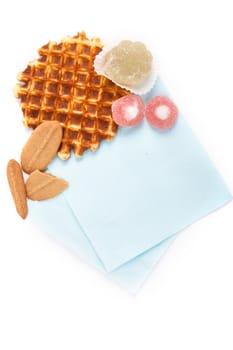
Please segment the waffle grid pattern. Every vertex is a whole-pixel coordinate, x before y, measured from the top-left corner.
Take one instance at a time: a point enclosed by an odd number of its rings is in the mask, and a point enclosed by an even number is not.
[[[98,38],[88,39],[83,31],[76,36],[63,39],[60,44],[54,42],[50,42],[38,50],[40,56],[38,60],[31,62],[27,67],[18,77],[20,84],[17,84],[15,91],[16,97],[19,98],[24,117],[23,119],[25,126],[34,128],[46,120],[56,120],[60,122],[64,130],[62,143],[58,154],[60,158],[65,160],[69,157],[72,147],[76,156],[82,156],[83,152],[88,149],[95,151],[103,139],[110,140],[114,137],[117,131],[117,126],[113,120],[111,114],[111,106],[113,101],[129,92],[119,87],[103,76],[98,75],[94,70],[93,65],[95,57],[102,49],[103,45]]]

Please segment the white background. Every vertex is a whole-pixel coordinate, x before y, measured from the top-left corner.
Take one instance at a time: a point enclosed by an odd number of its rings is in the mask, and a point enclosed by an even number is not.
[[[231,0],[211,1],[164,0],[156,1],[108,1],[82,2],[69,0],[61,1],[15,1],[7,0],[0,3],[0,110],[1,126],[0,149],[0,350],[50,350],[54,349],[107,350],[150,349],[167,350],[221,349],[228,350],[233,349],[233,207],[232,203],[200,221],[181,234],[136,296],[132,296],[89,267],[68,251],[18,217],[9,193],[5,174],[7,161],[11,158],[19,159],[21,149],[28,136],[21,123],[22,115],[19,106],[12,93],[17,74],[32,59],[37,57],[36,49],[50,40],[58,40],[67,35],[74,35],[77,31],[86,30],[88,36],[100,36],[104,42],[132,37],[148,41],[153,45],[160,63],[160,72],[174,99],[185,115],[233,192],[233,39],[233,13]]]

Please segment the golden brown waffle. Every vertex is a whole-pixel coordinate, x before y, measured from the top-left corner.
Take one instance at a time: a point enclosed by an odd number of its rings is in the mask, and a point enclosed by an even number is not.
[[[20,83],[16,85],[15,94],[20,100],[21,107],[24,115],[23,119],[25,126],[35,128],[41,123],[46,120],[56,120],[60,122],[64,130],[62,143],[58,154],[61,159],[65,160],[70,156],[70,152],[73,147],[76,156],[82,156],[83,152],[88,149],[95,151],[102,140],[111,140],[115,135],[117,131],[117,126],[113,120],[111,114],[111,106],[113,101],[129,92],[119,87],[103,76],[97,74],[94,70],[94,60],[96,56],[102,49],[103,45],[98,38],[87,39],[85,32],[82,32],[73,37],[68,37],[62,40],[60,44],[54,42],[50,42],[38,50],[40,57],[36,60],[28,64],[27,68],[17,76]]]

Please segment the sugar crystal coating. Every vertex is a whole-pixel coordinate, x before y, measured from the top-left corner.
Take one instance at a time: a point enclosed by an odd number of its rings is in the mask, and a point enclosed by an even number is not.
[[[112,107],[112,113],[113,119],[117,125],[126,127],[130,127],[138,125],[142,120],[144,117],[145,108],[144,103],[141,97],[131,94],[124,96],[113,102]]]
[[[149,102],[146,106],[145,111],[146,117],[149,123],[156,128],[161,129],[170,129],[175,123],[177,119],[179,114],[178,109],[174,103],[166,96],[154,96]]]
[[[127,85],[130,87],[134,87],[138,85],[144,81],[149,75],[151,71],[152,67],[152,62],[153,58],[151,53],[149,52],[144,44],[140,42],[134,42],[127,40],[125,40],[120,42],[117,46],[113,47],[107,54],[105,59],[104,68],[105,73],[109,76],[110,80],[111,79],[117,83]]]

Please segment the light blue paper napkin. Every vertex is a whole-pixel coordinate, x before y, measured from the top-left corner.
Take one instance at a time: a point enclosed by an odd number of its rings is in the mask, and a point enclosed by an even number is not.
[[[42,202],[30,202],[29,209],[29,218],[45,231],[51,234],[93,265],[109,274],[114,279],[133,292],[137,289],[171,243],[176,234],[192,223],[228,202],[232,197],[221,177],[205,151],[198,141],[182,115],[180,114],[177,122],[171,130],[165,131],[158,131],[148,124],[145,119],[139,126],[132,128],[120,128],[114,140],[110,142],[102,142],[99,149],[96,153],[86,152],[82,159],[78,159],[73,156],[66,162],[56,159],[50,164],[48,172],[63,178],[71,184],[65,192],[56,198]],[[145,98],[146,103],[153,95],[168,95],[167,91],[159,78],[151,94]]]
[[[72,251],[90,265],[93,266],[102,272],[132,293],[136,292],[145,280],[152,269],[158,262],[173,240],[175,239],[173,238],[168,239],[157,246],[142,254],[134,259],[108,274],[95,251],[82,230],[78,221],[69,206],[63,194],[62,194],[55,199],[48,200],[45,202],[34,202],[30,201],[30,220],[40,229],[51,236],[57,241]]]

